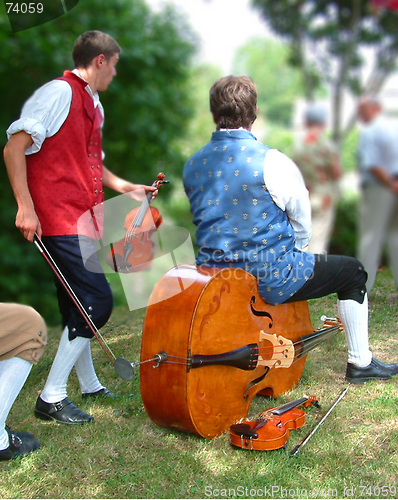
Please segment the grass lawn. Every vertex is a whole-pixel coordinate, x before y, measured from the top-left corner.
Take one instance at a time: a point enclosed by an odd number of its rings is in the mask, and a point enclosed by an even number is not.
[[[264,409],[313,394],[318,397],[321,408],[306,408],[306,425],[292,432],[286,448],[271,452],[263,451],[253,452],[231,448],[229,441],[229,432],[210,440],[158,427],[151,422],[143,407],[139,386],[139,372],[131,383],[119,379],[98,343],[93,342],[93,356],[100,379],[108,388],[120,395],[117,399],[103,403],[82,401],[75,374],[69,380],[69,397],[78,406],[95,416],[95,423],[84,426],[64,426],[35,419],[33,410],[38,392],[44,385],[61,333],[60,327],[52,330],[48,347],[38,366],[34,367],[29,378],[11,411],[8,422],[14,429],[32,431],[41,442],[41,449],[24,458],[1,463],[0,498],[398,498],[398,377],[388,382],[371,382],[358,386],[350,386],[347,394],[297,457],[291,458],[288,453],[316,424],[345,386],[346,348],[343,332],[321,345],[308,355],[303,375],[297,387],[275,400],[256,396],[249,411],[252,418]],[[370,336],[372,349],[376,357],[387,362],[398,362],[398,297],[389,270],[379,272],[374,294],[370,302]],[[118,308],[114,313],[105,331],[107,341],[115,354],[134,362],[139,359],[141,334],[145,311],[130,312],[125,308]],[[314,327],[321,327],[320,315],[335,316],[335,298],[330,297],[309,302]]]

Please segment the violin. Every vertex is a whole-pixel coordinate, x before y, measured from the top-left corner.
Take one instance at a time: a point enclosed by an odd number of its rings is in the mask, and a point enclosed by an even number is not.
[[[277,397],[297,385],[303,372],[307,354],[315,347],[339,331],[337,324],[318,330],[312,326],[307,301],[302,301],[274,306],[267,304],[259,294],[256,277],[242,269],[202,267],[180,265],[169,270],[156,284],[149,300],[142,334],[140,368],[140,385],[143,404],[148,415],[157,425],[195,434],[211,439],[229,429],[231,425],[247,417],[251,401],[258,394]]]
[[[149,267],[153,259],[154,249],[154,243],[150,238],[162,222],[162,217],[158,209],[150,205],[153,192],[151,190],[139,208],[135,208],[127,214],[124,225],[125,235],[121,240],[111,245],[111,249],[106,260],[107,264],[111,266],[114,271],[124,273],[137,272]],[[159,173],[156,181],[151,185],[157,189],[164,184],[170,182],[165,179],[165,173]]]
[[[309,398],[304,397],[278,407],[270,408],[259,414],[255,421],[246,421],[241,423],[235,424],[230,427],[230,442],[232,446],[244,449],[255,450],[273,450],[285,447],[289,437],[291,430],[295,430],[303,426],[305,422],[305,412],[297,406],[307,407],[311,405],[319,407],[317,399],[314,395]]]

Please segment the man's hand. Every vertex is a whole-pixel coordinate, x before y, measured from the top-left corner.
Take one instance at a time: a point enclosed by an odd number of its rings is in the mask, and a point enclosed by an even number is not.
[[[148,193],[152,191],[152,199],[154,199],[158,193],[158,191],[156,187],[139,184],[135,184],[129,183],[128,182],[129,186],[127,186],[127,191],[123,191],[131,198],[141,202],[144,201],[145,198]]]
[[[33,242],[34,235],[36,232],[38,236],[41,237],[42,233],[40,222],[34,209],[25,209],[20,207],[17,213],[15,223],[16,227],[20,230],[23,235],[28,241]]]

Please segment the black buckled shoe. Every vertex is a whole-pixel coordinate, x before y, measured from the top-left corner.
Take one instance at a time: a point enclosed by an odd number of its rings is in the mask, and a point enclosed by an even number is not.
[[[82,396],[84,398],[114,398],[117,396],[105,387],[97,391],[90,393],[83,393]]]
[[[34,439],[34,435],[32,433],[26,432],[21,432],[12,430],[9,425],[5,425],[5,427],[6,431],[10,434],[11,433],[17,436],[22,439],[27,438]]]
[[[0,460],[9,460],[20,456],[24,456],[35,450],[40,448],[40,444],[31,434],[29,435],[33,437],[26,436],[23,438],[19,437],[16,433],[7,429],[7,432],[9,436],[9,446],[5,449],[0,451]],[[23,432],[18,434],[24,434]]]
[[[391,378],[391,376],[398,374],[398,364],[385,364],[381,362],[374,358],[373,357],[371,362],[368,366],[364,367],[359,367],[351,363],[347,363],[346,376],[346,380],[351,383],[356,384],[364,383],[369,380],[377,379],[380,380],[387,380]]]
[[[60,423],[67,424],[83,424],[93,422],[94,418],[76,407],[68,398],[66,398],[59,402],[55,403],[48,403],[43,401],[39,395],[34,412],[35,416],[43,420],[54,420]]]

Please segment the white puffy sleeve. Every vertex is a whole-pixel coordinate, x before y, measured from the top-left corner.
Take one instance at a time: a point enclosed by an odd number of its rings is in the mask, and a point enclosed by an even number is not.
[[[299,169],[295,163],[285,155],[277,150],[271,149],[266,154],[264,162],[264,182],[274,202],[281,210],[285,211],[295,232],[296,246],[299,249],[304,249],[308,244],[311,234],[311,209],[308,190],[306,189],[303,178]]]

